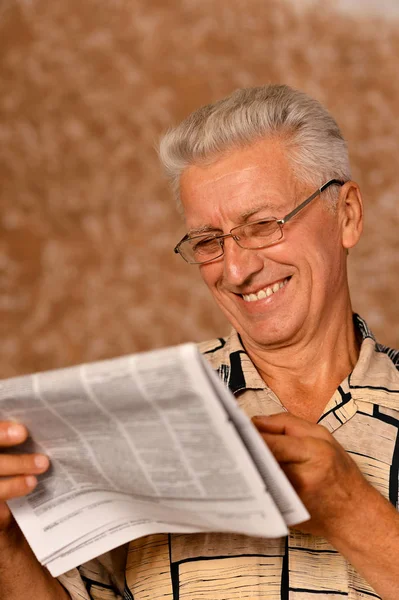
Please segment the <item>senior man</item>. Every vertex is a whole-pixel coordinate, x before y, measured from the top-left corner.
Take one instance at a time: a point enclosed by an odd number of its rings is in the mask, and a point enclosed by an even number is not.
[[[317,101],[284,85],[240,90],[217,103],[199,109],[162,139],[160,155],[184,210],[188,232],[174,249],[189,263],[199,267],[203,279],[233,328],[230,337],[201,344],[201,350],[235,395],[240,407],[251,417],[310,512],[311,520],[290,531],[287,539],[268,540],[228,534],[155,535],[136,540],[54,580],[37,564],[3,504],[2,514],[0,596],[2,600],[71,598],[100,600],[120,598],[139,600],[331,599],[337,598],[398,600],[399,594],[399,517],[397,512],[399,453],[399,353],[377,343],[363,320],[352,312],[347,275],[347,252],[358,242],[362,228],[362,201],[358,185],[351,179],[346,144],[335,121]],[[29,492],[27,480],[16,477],[0,485],[2,499]],[[1,463],[3,474],[34,474],[47,466],[34,468],[28,461],[11,464]]]

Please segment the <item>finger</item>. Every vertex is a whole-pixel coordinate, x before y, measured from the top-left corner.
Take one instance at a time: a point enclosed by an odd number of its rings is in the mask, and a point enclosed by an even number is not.
[[[0,447],[8,447],[19,444],[26,440],[28,432],[25,426],[19,423],[3,421],[4,422],[0,422]]]
[[[289,436],[262,433],[262,437],[279,463],[303,463],[309,461],[313,454],[312,449],[313,444],[310,438],[301,438]]]
[[[9,500],[13,498],[20,497],[28,494],[36,487],[37,483],[37,478],[33,475],[29,475],[25,476],[21,476],[5,479],[0,481],[0,500]]]
[[[280,413],[275,415],[265,416],[256,416],[251,419],[259,432],[263,432],[300,437],[310,436],[322,439],[329,439],[330,435],[328,431],[323,426],[312,423],[288,413]]]
[[[12,476],[19,475],[38,474],[47,470],[49,466],[49,460],[46,455],[38,454],[12,455],[0,454],[0,476]]]

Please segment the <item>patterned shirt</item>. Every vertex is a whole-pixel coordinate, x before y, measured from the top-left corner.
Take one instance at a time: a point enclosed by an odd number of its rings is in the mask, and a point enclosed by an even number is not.
[[[255,600],[259,598],[271,600],[342,600],[365,600],[379,597],[360,575],[325,539],[291,530],[288,537],[280,539],[264,539],[232,534],[216,534],[212,533],[151,535],[122,546],[63,575],[59,579],[68,590],[73,600]],[[325,408],[319,422],[328,429],[356,462],[366,479],[398,509],[399,441],[399,352],[377,343],[364,321],[355,314],[354,323],[363,340],[358,361],[353,371],[340,385]],[[277,397],[261,378],[244,349],[238,334],[233,331],[229,337],[200,344],[200,350],[235,396],[240,407],[249,416],[274,414],[285,410]]]

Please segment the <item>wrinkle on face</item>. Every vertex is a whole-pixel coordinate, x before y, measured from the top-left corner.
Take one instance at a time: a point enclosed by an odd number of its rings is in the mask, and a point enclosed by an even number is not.
[[[245,166],[240,158],[243,151],[241,150],[223,157],[218,161],[206,166],[192,165],[183,172],[180,184],[180,191],[189,233],[193,235],[211,231],[229,232],[232,227],[246,223],[250,219],[254,220],[272,217],[280,218],[294,206],[297,192],[297,183],[291,170],[286,168],[284,174],[274,162],[270,162],[263,152],[264,141],[252,147],[255,160],[251,166]],[[280,144],[269,141],[273,148],[273,154],[278,157],[279,162],[288,163]],[[201,206],[206,206],[209,210],[201,212]],[[211,213],[213,220],[208,220]],[[280,180],[277,187],[275,181]],[[191,210],[195,204],[195,210]]]

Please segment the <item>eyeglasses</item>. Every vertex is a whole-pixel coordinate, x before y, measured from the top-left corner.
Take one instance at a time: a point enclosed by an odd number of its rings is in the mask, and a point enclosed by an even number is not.
[[[180,254],[185,261],[191,264],[202,264],[210,262],[219,258],[224,254],[224,240],[231,236],[237,244],[242,248],[247,249],[261,249],[272,245],[283,239],[284,235],[283,230],[283,226],[331,185],[337,185],[342,186],[345,182],[335,179],[331,179],[320,187],[309,197],[281,219],[271,217],[252,222],[232,228],[228,234],[204,234],[191,237],[187,233],[182,239],[174,248],[174,252]]]

